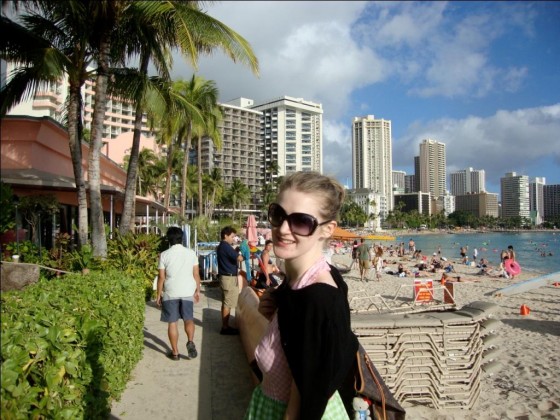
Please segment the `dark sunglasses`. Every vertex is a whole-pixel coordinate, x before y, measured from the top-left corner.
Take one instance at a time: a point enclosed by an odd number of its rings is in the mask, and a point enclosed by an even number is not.
[[[273,227],[278,228],[287,220],[289,227],[293,234],[300,236],[311,236],[319,226],[329,223],[330,220],[320,223],[318,221],[314,216],[304,213],[291,213],[289,216],[284,209],[278,203],[273,203],[269,205],[268,214],[268,220]]]

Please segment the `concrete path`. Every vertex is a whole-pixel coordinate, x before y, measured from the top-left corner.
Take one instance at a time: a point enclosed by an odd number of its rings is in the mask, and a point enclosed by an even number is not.
[[[169,360],[166,355],[170,350],[167,334],[167,324],[160,321],[160,311],[153,301],[146,304],[146,316],[144,330],[144,344],[143,357],[134,370],[120,401],[113,402],[110,419],[117,420],[167,419],[172,420],[211,420],[224,419],[233,420],[242,419],[249,401],[254,384],[241,341],[239,336],[220,336],[219,331],[221,326],[220,307],[220,287],[202,286],[201,300],[195,307],[195,343],[200,356],[190,361],[186,357],[186,336],[180,322],[179,348],[182,356],[180,361]]]

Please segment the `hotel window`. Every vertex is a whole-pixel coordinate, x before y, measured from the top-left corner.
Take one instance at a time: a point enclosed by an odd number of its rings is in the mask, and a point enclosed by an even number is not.
[[[296,148],[296,144],[294,143],[286,143],[286,152],[290,152],[295,153],[297,149]]]

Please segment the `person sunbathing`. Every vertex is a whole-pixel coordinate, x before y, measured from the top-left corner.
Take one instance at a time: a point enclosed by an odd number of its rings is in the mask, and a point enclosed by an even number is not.
[[[405,277],[412,276],[412,272],[406,268],[404,267],[402,263],[399,263],[397,271],[397,275],[400,277]]]

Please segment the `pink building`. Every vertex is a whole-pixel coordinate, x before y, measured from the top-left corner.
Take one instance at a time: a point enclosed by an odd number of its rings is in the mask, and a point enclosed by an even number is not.
[[[77,197],[69,145],[68,133],[65,128],[49,117],[8,116],[0,120],[1,145],[1,177],[3,183],[10,185],[15,195],[20,196],[52,194],[56,196],[61,208],[60,214],[52,224],[51,235],[57,232],[72,232],[72,226],[77,224]],[[115,162],[102,154],[100,161],[102,203],[105,215],[105,221],[110,227],[111,231],[117,227],[123,207],[124,192],[126,180],[126,171]],[[136,215],[138,224],[147,225],[157,223],[159,217],[165,217],[166,211],[161,204],[146,197],[136,196]],[[87,183],[89,145],[82,142],[82,166]]]

